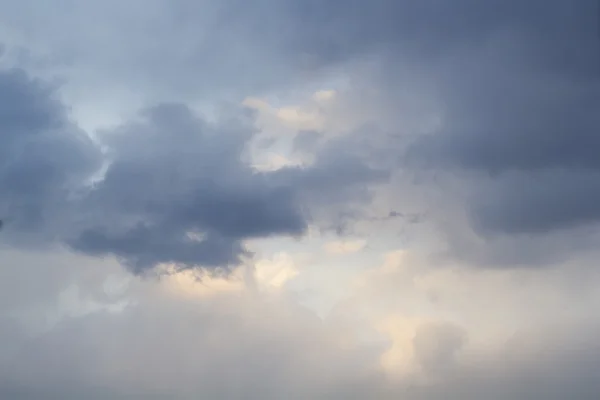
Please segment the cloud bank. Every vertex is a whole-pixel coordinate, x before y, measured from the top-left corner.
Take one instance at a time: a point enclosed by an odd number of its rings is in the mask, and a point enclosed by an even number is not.
[[[600,241],[600,138],[600,7],[597,0],[455,0],[379,0],[137,1],[47,2],[1,0],[0,32],[4,42],[0,52],[0,393],[2,399],[133,399],[137,398],[318,399],[597,399],[600,352],[594,338],[599,326],[600,280],[596,266]]]

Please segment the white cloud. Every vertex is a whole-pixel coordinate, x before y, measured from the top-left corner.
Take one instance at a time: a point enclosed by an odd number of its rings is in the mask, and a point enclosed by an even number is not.
[[[582,359],[581,347],[593,328],[600,297],[592,290],[572,292],[575,281],[565,281],[560,272],[543,277],[540,272],[486,271],[425,266],[407,250],[389,253],[378,268],[358,274],[346,300],[339,303],[323,320],[296,302],[294,292],[285,289],[289,280],[304,273],[290,254],[281,252],[268,259],[256,260],[253,280],[248,280],[247,270],[239,269],[228,278],[183,272],[156,280],[152,278],[127,280],[111,271],[110,262],[100,264],[66,254],[19,257],[19,274],[7,266],[20,255],[3,252],[3,273],[12,272],[14,279],[2,281],[3,295],[14,300],[10,310],[33,321],[46,321],[46,315],[57,315],[56,323],[43,331],[29,330],[30,339],[22,334],[9,334],[27,328],[26,319],[2,320],[3,344],[0,371],[6,390],[27,384],[31,394],[41,390],[58,396],[85,391],[97,396],[160,395],[184,399],[199,395],[213,396],[279,398],[285,395],[300,399],[369,398],[395,398],[403,392],[409,400],[423,392],[426,399],[438,400],[444,386],[454,398],[463,390],[492,390],[506,378],[518,393],[526,393],[515,372],[503,378],[495,368],[509,368],[515,371],[541,371],[544,365],[536,360],[542,350],[549,363],[564,358],[565,368],[575,368]],[[16,277],[29,275],[41,261],[54,259],[53,275],[67,276],[38,300],[18,295],[34,281]],[[552,328],[557,316],[565,325],[559,330]],[[254,280],[259,291],[251,289]],[[26,312],[37,308],[35,315]]]

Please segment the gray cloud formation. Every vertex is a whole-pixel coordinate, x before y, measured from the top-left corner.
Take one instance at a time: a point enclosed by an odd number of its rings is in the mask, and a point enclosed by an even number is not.
[[[522,13],[515,2],[505,2],[515,6],[516,13],[496,27],[494,34],[477,44],[467,44],[453,56],[444,57],[437,66],[429,67],[443,103],[443,125],[438,132],[418,138],[409,150],[408,159],[413,165],[481,173],[473,182],[473,196],[468,207],[476,227],[485,232],[508,233],[543,233],[595,223],[600,216],[599,201],[600,187],[596,176],[600,167],[596,153],[600,146],[600,39],[597,1],[550,1],[543,4],[526,3],[530,13]],[[494,183],[489,191],[478,190],[491,187],[481,180],[492,179]]]
[[[343,0],[177,1],[157,0],[47,3],[1,0],[0,31],[10,38],[30,43],[35,50],[50,49],[82,89],[124,86],[149,98],[240,97],[300,81],[326,67],[351,63],[373,53],[382,64],[382,89],[393,108],[404,87],[398,69],[408,66],[428,78],[422,90],[438,104],[442,125],[434,134],[417,138],[408,154],[411,168],[430,167],[456,181],[478,232],[508,233],[511,239],[495,247],[486,242],[484,256],[450,222],[451,245],[482,266],[491,253],[510,264],[543,256],[547,265],[574,246],[597,247],[596,236],[555,235],[558,230],[594,224],[600,217],[598,176],[598,13],[596,0],[421,0]],[[274,399],[399,398],[426,400],[598,399],[598,324],[593,319],[595,303],[551,300],[561,281],[540,283],[539,296],[520,296],[544,275],[507,277],[515,291],[498,291],[461,271],[459,280],[483,293],[480,298],[451,302],[458,317],[473,305],[482,316],[495,309],[500,325],[513,314],[493,305],[507,303],[534,322],[542,307],[551,310],[555,325],[541,327],[529,337],[522,332],[488,357],[464,358],[473,333],[443,322],[421,326],[413,342],[417,363],[435,378],[432,386],[385,379],[370,369],[380,352],[342,348],[328,327],[309,313],[279,301],[266,303],[244,297],[234,305],[215,301],[188,302],[149,295],[121,314],[97,313],[67,320],[35,340],[28,340],[13,315],[31,308],[18,303],[24,297],[48,304],[70,276],[60,274],[45,257],[31,262],[3,260],[0,270],[0,397],[8,399],[128,398],[220,396]],[[252,118],[234,111],[209,122],[182,103],[159,103],[107,132],[98,132],[96,144],[73,122],[56,89],[17,69],[0,71],[0,216],[5,222],[0,241],[31,248],[56,242],[95,256],[116,255],[138,273],[162,261],[183,265],[226,266],[245,254],[243,240],[274,235],[301,235],[310,221],[339,226],[347,216],[356,217],[369,196],[367,184],[387,179],[386,172],[369,167],[371,148],[342,138],[319,151],[314,166],[258,174],[244,162],[244,147],[254,134]],[[564,265],[565,275],[593,290],[598,279]],[[110,160],[104,179],[91,186],[83,183]],[[555,234],[545,246],[518,233]],[[452,192],[435,203],[442,218]],[[48,267],[31,280],[31,265]],[[526,254],[515,251],[513,239],[527,247]],[[397,142],[383,145],[397,157]],[[448,291],[466,291],[457,285],[448,285]],[[77,267],[88,266],[89,260],[76,260]],[[569,296],[581,295],[576,287]]]
[[[112,1],[71,7],[69,14],[53,8],[32,15],[27,4],[5,1],[7,38],[20,38],[36,49],[51,47],[56,54],[53,60],[68,66],[69,76],[84,88],[125,86],[149,98],[206,98],[205,92],[218,99],[229,96],[240,97],[308,80],[317,72],[338,65],[347,66],[372,54],[382,63],[382,88],[392,106],[406,89],[404,83],[411,72],[398,73],[404,66],[418,72],[424,95],[432,98],[443,123],[436,133],[416,138],[406,157],[412,167],[431,167],[463,179],[462,172],[476,173],[464,181],[470,195],[465,206],[476,229],[482,234],[540,234],[591,225],[598,221],[600,188],[597,183],[598,114],[600,57],[596,0],[473,1],[463,0],[450,3],[438,0],[410,1],[337,1],[287,0],[275,3],[265,0],[248,5],[234,0],[219,2],[164,1],[158,0],[118,7],[120,18],[108,18],[116,7]],[[128,233],[104,232],[96,226],[84,236],[72,239],[79,248],[101,253],[117,235],[134,247],[143,235],[158,248],[157,238],[142,225]],[[218,239],[222,232],[212,239],[213,247],[222,249],[212,262],[236,259],[226,255],[239,253],[238,243]],[[194,258],[199,245],[179,242],[170,249]],[[286,197],[287,188],[271,189],[267,178],[251,178],[272,195]],[[64,34],[65,17],[81,29],[78,35]],[[26,213],[33,227],[37,206],[24,202],[20,207],[35,210]],[[148,254],[133,262],[143,264],[158,260]],[[395,151],[399,146],[391,140],[386,147]],[[251,66],[252,72],[239,73],[239,69]],[[119,46],[106,46],[109,39]],[[183,221],[183,208],[176,217]],[[418,91],[420,83],[408,87]],[[195,215],[195,220],[211,217]],[[160,226],[167,231],[174,227]]]
[[[36,79],[30,78],[22,69],[0,70],[0,212],[5,223],[5,235],[14,234],[13,239],[26,242],[43,240],[49,238],[54,234],[47,229],[59,230],[65,207],[63,203],[67,201],[71,192],[88,176],[97,170],[101,164],[101,154],[86,134],[68,119],[67,110],[57,97],[53,88]]]
[[[412,167],[431,167],[463,180],[462,172],[476,173],[464,181],[470,195],[465,206],[477,231],[487,234],[541,234],[595,224],[599,219],[597,169],[599,87],[600,55],[597,0],[473,1],[361,1],[263,0],[250,5],[234,0],[219,2],[164,1],[134,2],[118,7],[121,18],[108,18],[116,7],[112,1],[71,7],[68,19],[82,29],[79,35],[63,34],[66,14],[53,8],[31,15],[28,4],[6,1],[5,27],[9,38],[19,38],[37,48],[54,48],[57,61],[77,60],[69,75],[80,84],[87,79],[99,86],[126,85],[150,98],[206,98],[205,92],[216,98],[253,94],[306,81],[320,71],[336,65],[347,66],[372,54],[382,63],[382,82],[390,104],[395,104],[408,73],[398,73],[404,66],[418,72],[426,96],[433,98],[442,122],[437,132],[416,139],[405,158]],[[109,246],[110,234],[97,231],[88,233],[99,242],[88,249],[94,252]],[[213,239],[217,248],[237,247],[235,243]],[[117,37],[118,46],[105,46],[105,41]],[[240,66],[252,66],[252,73],[239,73]],[[153,236],[139,227],[136,236]],[[121,235],[135,247],[136,238]],[[189,244],[176,251],[191,252]],[[399,148],[390,138],[389,149]],[[86,248],[85,238],[77,246]],[[276,196],[286,196],[282,188]]]
[[[398,70],[408,66],[427,78],[427,87],[423,87],[438,105],[442,124],[436,133],[417,138],[406,155],[409,165],[456,172],[475,172],[481,174],[471,185],[475,193],[467,207],[477,229],[489,233],[543,233],[596,223],[599,217],[598,196],[600,189],[594,177],[599,166],[596,154],[600,144],[600,59],[599,6],[596,0],[568,1],[564,0],[538,1],[421,1],[322,2],[289,0],[272,12],[290,20],[292,28],[280,36],[296,51],[309,53],[322,65],[340,63],[375,55],[383,60],[384,79],[381,83],[392,105],[407,86]],[[493,203],[488,203],[490,195],[476,190],[486,175],[492,175],[495,194],[502,193]],[[522,198],[519,193],[519,182],[536,182]]]
[[[379,61],[382,73],[378,83],[392,111],[395,104],[410,103],[408,90],[423,90],[414,97],[425,97],[441,121],[433,133],[389,139],[388,149],[399,154],[407,141],[411,142],[402,157],[402,166],[421,172],[425,170],[460,182],[465,200],[463,205],[477,234],[487,237],[533,235],[541,237],[560,232],[597,226],[600,218],[600,182],[597,178],[600,165],[596,154],[600,148],[600,8],[597,0],[503,1],[426,1],[419,2],[404,1],[340,2],[289,2],[291,9],[299,10],[302,23],[312,28],[297,33],[294,42],[297,48],[308,49],[324,64],[351,60],[374,54]]]
[[[336,153],[322,154],[314,167],[285,169],[271,173],[258,173],[244,160],[246,144],[254,137],[253,116],[238,110],[227,112],[216,122],[204,121],[183,104],[161,104],[142,111],[138,119],[97,135],[107,156],[73,123],[68,120],[66,107],[58,100],[53,89],[28,77],[24,71],[10,70],[0,74],[0,85],[4,87],[0,118],[3,140],[0,174],[0,186],[3,190],[2,211],[7,223],[3,237],[15,243],[35,238],[39,242],[63,241],[77,250],[96,255],[115,254],[138,272],[162,263],[174,263],[186,266],[226,267],[239,262],[244,252],[244,239],[283,235],[301,235],[306,228],[308,215],[302,210],[325,195],[329,201],[335,200],[326,193],[345,192],[346,198],[336,197],[338,204],[351,201],[353,190],[362,193],[364,185],[386,176],[369,168],[357,158],[338,148]],[[106,157],[109,164],[101,180],[91,186],[86,183],[100,168]]]
[[[178,262],[191,265],[201,263],[210,266],[226,265],[237,262],[237,258],[243,251],[241,239],[281,234],[301,235],[306,227],[306,222],[294,198],[294,189],[290,184],[274,185],[266,174],[256,173],[241,160],[244,146],[254,133],[251,123],[242,121],[224,121],[215,125],[197,119],[186,106],[175,104],[164,104],[146,111],[139,123],[132,123],[111,132],[109,143],[111,162],[103,180],[93,189],[82,203],[83,210],[95,226],[85,229],[73,243],[75,248],[94,254],[114,253],[134,263],[137,268],[144,268],[162,262]],[[202,240],[186,237],[187,233],[198,234]]]
[[[279,36],[281,42],[290,44],[288,51],[310,54],[318,66],[354,61],[373,54],[382,59],[385,77],[382,83],[391,103],[406,89],[398,69],[409,66],[427,78],[427,87],[423,87],[438,105],[442,124],[436,133],[417,138],[406,155],[410,165],[457,172],[465,171],[493,176],[495,200],[490,203],[488,194],[477,190],[482,181],[475,180],[471,186],[476,193],[466,205],[477,229],[490,233],[544,233],[596,223],[600,215],[598,198],[600,191],[595,176],[600,166],[597,155],[600,144],[600,39],[599,5],[596,0],[477,1],[469,0],[449,2],[436,0],[415,1],[302,1],[288,0],[271,9],[266,15],[274,14],[288,22],[290,27]],[[519,192],[520,182],[531,182],[523,196]],[[273,33],[268,23],[264,31],[257,31],[266,36]]]

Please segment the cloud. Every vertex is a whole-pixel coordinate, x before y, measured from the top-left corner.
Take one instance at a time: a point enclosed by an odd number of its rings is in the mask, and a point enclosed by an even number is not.
[[[131,261],[135,268],[146,268],[160,263],[203,264],[207,266],[225,266],[235,263],[243,252],[241,239],[281,234],[300,235],[306,227],[306,223],[294,198],[293,187],[269,183],[269,175],[256,173],[241,160],[246,142],[253,136],[252,126],[242,121],[226,121],[214,126],[196,118],[186,106],[164,104],[145,111],[140,122],[117,128],[107,140],[111,162],[103,178],[88,195],[83,206],[91,220],[89,226],[71,242],[75,248],[92,254],[113,253]],[[200,234],[197,240],[185,235],[190,232]]]
[[[597,333],[600,278],[597,268],[600,223],[597,148],[600,54],[596,1],[408,0],[259,0],[250,5],[238,0],[157,0],[50,3],[35,7],[28,1],[1,0],[0,33],[6,42],[0,60],[0,349],[0,399],[238,398],[463,400],[590,399],[599,398]]]
[[[599,166],[592,150],[598,146],[600,121],[597,116],[600,87],[597,21],[597,2],[585,1],[570,5],[556,0],[532,9],[527,14],[514,5],[519,12],[501,21],[494,34],[477,45],[468,45],[459,57],[446,57],[431,71],[440,77],[438,84],[440,96],[443,102],[443,123],[437,132],[417,138],[408,151],[408,161],[425,167],[480,174],[482,180],[491,179],[495,185],[482,185],[479,179],[472,180],[476,203],[470,207],[471,215],[481,229],[499,233],[544,233],[597,223],[599,210],[592,205],[595,194],[594,176]],[[489,188],[489,192],[477,191],[477,186]]]
[[[55,91],[28,77],[24,71],[7,71],[0,77],[7,88],[3,120],[7,143],[3,148],[5,161],[2,168],[0,185],[4,188],[3,209],[7,222],[4,238],[24,238],[44,234],[48,242],[57,240],[87,254],[118,256],[137,273],[160,264],[173,263],[181,266],[226,267],[240,263],[246,253],[243,240],[278,235],[300,236],[306,229],[310,219],[303,209],[322,202],[344,203],[361,194],[365,185],[385,177],[385,173],[373,170],[356,157],[344,151],[318,154],[316,165],[308,167],[286,167],[273,172],[258,172],[244,159],[247,145],[256,133],[252,117],[243,110],[225,111],[217,122],[209,122],[197,116],[188,106],[177,103],[164,103],[142,110],[137,118],[106,131],[96,133],[98,145],[68,120],[66,107],[57,99]],[[89,180],[101,170],[102,164],[106,164],[102,176],[90,185]],[[346,198],[332,197],[343,192]]]
[[[600,216],[600,210],[597,206],[600,195],[599,179],[600,171],[593,170],[551,169],[532,174],[514,173],[507,173],[486,191],[473,194],[471,211],[475,224],[481,231],[502,232],[510,234],[525,234],[550,232],[560,229],[567,230],[580,227],[593,227]]]
[[[4,321],[0,332],[10,342],[3,342],[0,349],[11,349],[10,357],[0,358],[0,394],[6,398],[19,398],[17,394],[31,398],[61,396],[77,398],[84,393],[99,397],[132,398],[160,395],[183,399],[202,395],[213,396],[279,398],[286,393],[297,398],[326,398],[330,396],[346,398],[362,398],[368,394],[360,383],[378,379],[376,375],[364,369],[366,362],[359,349],[345,349],[337,340],[336,327],[324,325],[309,311],[270,291],[258,296],[243,285],[222,290],[215,286],[213,292],[206,292],[205,282],[186,279],[188,271],[165,278],[162,282],[133,280],[124,293],[129,303],[122,311],[110,312],[102,308],[86,313],[64,315],[56,325],[40,333],[25,332],[13,338],[10,331],[23,326],[17,321]],[[70,270],[70,276],[80,288],[80,297],[71,299],[70,307],[84,307],[85,298],[94,293],[84,288],[78,274],[90,268],[67,253],[62,255],[63,264],[58,270]],[[45,314],[61,304],[41,299],[43,308],[36,318],[43,319]],[[101,275],[93,283],[101,288],[106,277]],[[6,282],[1,285],[10,293],[11,284]],[[18,347],[16,338],[23,338],[23,345]]]
[[[69,202],[69,197],[79,190],[82,182],[99,168],[102,160],[100,152],[87,135],[68,119],[67,110],[58,97],[53,87],[37,79],[31,78],[23,69],[0,70],[0,124],[2,131],[0,150],[0,188],[2,195],[0,202],[0,212],[4,221],[4,238],[13,234],[16,241],[30,242],[53,236],[62,229],[65,206],[60,203]]]
[[[306,152],[310,153],[314,151],[322,135],[318,132],[313,130],[309,130],[307,131],[300,131],[294,138],[293,145],[294,151],[302,153]]]
[[[299,274],[298,268],[293,259],[288,253],[276,253],[272,259],[265,259],[258,261],[255,265],[255,275],[256,283],[260,286],[277,289],[281,289],[287,282],[291,280]]]
[[[326,243],[323,248],[329,253],[332,254],[349,254],[358,252],[362,250],[367,244],[365,240],[356,239],[358,240],[335,241]]]
[[[413,268],[409,259],[390,257],[382,267],[383,279],[362,279],[365,285],[353,293],[359,296],[375,293],[322,319],[280,291],[255,291],[246,286],[190,279],[191,271],[179,272],[160,281],[132,279],[118,298],[105,298],[102,289],[118,269],[89,257],[82,257],[67,253],[53,254],[52,272],[66,276],[50,295],[38,298],[24,297],[10,309],[35,306],[34,320],[43,321],[48,314],[57,313],[62,317],[44,330],[32,330],[21,312],[1,320],[0,367],[0,394],[8,399],[79,398],[117,399],[167,397],[184,400],[202,395],[278,399],[285,395],[300,399],[333,399],[398,398],[435,400],[443,398],[476,400],[484,393],[493,399],[559,399],[570,393],[582,399],[594,398],[599,389],[595,378],[598,350],[595,344],[597,290],[569,292],[570,283],[558,276],[549,277],[542,270],[514,273],[484,272],[472,269],[431,271],[424,267]],[[1,271],[16,271],[23,275],[49,256],[0,253]],[[425,295],[433,288],[439,292],[437,309],[412,302],[423,311],[407,307],[416,294]],[[32,280],[3,279],[0,284],[4,296],[18,295]],[[374,340],[362,333],[374,331],[381,315],[388,324],[380,327],[385,340]],[[88,308],[89,300],[106,305],[115,303],[126,298],[125,308]],[[490,326],[503,327],[504,334],[496,336]],[[71,284],[80,289],[66,296]],[[10,268],[11,262],[20,262],[23,268]],[[449,311],[462,313],[460,322]],[[386,302],[389,308],[378,313]],[[411,270],[412,280],[405,273]],[[528,273],[532,279],[522,279]]]

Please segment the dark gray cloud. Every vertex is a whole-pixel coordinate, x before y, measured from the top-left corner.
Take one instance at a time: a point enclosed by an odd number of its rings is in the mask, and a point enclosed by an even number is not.
[[[160,95],[175,98],[222,98],[221,94],[243,96],[298,83],[331,66],[348,65],[373,53],[382,64],[382,84],[391,105],[405,89],[406,67],[419,72],[424,91],[435,99],[442,123],[437,133],[417,138],[406,155],[412,166],[426,166],[452,173],[465,170],[481,175],[466,184],[474,192],[466,206],[478,230],[501,233],[541,233],[594,223],[598,218],[597,202],[583,200],[584,193],[594,200],[593,177],[599,166],[597,159],[600,57],[597,0],[474,1],[365,1],[261,0],[251,5],[235,0],[216,3],[156,0],[117,7],[120,18],[108,18],[116,8],[114,1],[82,6],[70,5],[69,25],[65,23],[66,13],[52,7],[32,14],[26,3],[7,2],[6,30],[39,48],[52,48],[65,65],[77,60],[69,74],[80,85],[84,80],[100,86],[123,85],[153,99]],[[97,221],[81,235],[70,240],[80,249],[101,253],[116,239],[132,248],[142,246],[141,236],[159,248],[158,229],[178,237],[187,223],[167,225],[152,208],[160,205],[145,204],[138,212],[153,213],[151,226],[127,219],[125,230],[110,232]],[[299,191],[290,189],[294,184],[325,188],[322,175],[315,179],[313,170],[277,174],[297,180],[272,187],[271,176],[252,176],[249,181],[262,187],[250,201],[257,206],[263,196],[276,196],[281,207],[272,221],[263,214],[261,220],[278,232],[299,232],[298,221],[284,213],[299,210],[293,199]],[[240,252],[238,239],[267,233],[261,231],[232,234],[230,230],[252,225],[238,215],[233,222],[205,234],[210,248],[221,249],[210,262],[234,260]],[[99,193],[122,207],[120,200],[107,192],[131,185],[118,181],[137,168],[121,161],[113,166]],[[190,205],[182,204],[170,212],[177,221],[192,220],[211,227],[218,214],[190,211]],[[198,243],[181,242],[180,238],[165,246],[189,259],[205,252]],[[334,157],[340,172],[334,179],[340,183],[354,178],[342,164],[343,157]],[[218,200],[227,194],[209,198],[197,192],[187,198],[234,208]],[[234,167],[228,179],[247,182],[243,168]],[[532,182],[531,192],[519,197],[517,182]],[[343,197],[344,191],[329,190],[320,202]],[[36,220],[35,206],[20,202],[29,219]],[[155,259],[148,253],[134,263],[145,264]],[[574,195],[554,196],[550,204],[545,194],[570,192]],[[391,141],[382,147],[395,151],[401,147]],[[79,35],[66,34],[66,26],[78,29]],[[558,175],[574,176],[585,170],[580,177],[566,181]],[[480,184],[489,174],[494,185]],[[357,215],[357,210],[346,210],[337,214]],[[357,175],[352,187],[365,180]],[[323,157],[320,164],[333,162]],[[293,229],[281,228],[288,222]],[[371,159],[380,157],[374,150]],[[116,251],[126,256],[126,249]],[[476,189],[486,186],[489,192]],[[364,146],[363,153],[373,151]],[[123,177],[115,177],[121,169]]]
[[[457,62],[452,73],[460,73],[455,79],[461,78],[460,84],[448,78],[444,92],[446,120],[442,133],[425,136],[414,144],[411,155],[430,164],[479,170],[489,173],[496,174],[511,170],[523,170],[528,171],[549,168],[599,168],[594,151],[600,144],[596,128],[600,122],[597,112],[600,102],[600,65],[597,74],[586,79],[566,73],[562,74],[551,71],[553,66],[533,65],[525,56],[519,57],[516,47],[523,46],[510,44],[509,50],[501,45],[490,47],[498,52],[493,56],[477,54]],[[580,50],[593,53],[594,46]]]
[[[409,165],[458,172],[476,172],[468,179],[472,184],[472,203],[466,204],[476,227],[484,231],[502,233],[543,233],[596,223],[600,217],[596,174],[600,168],[596,153],[600,146],[600,63],[599,5],[596,1],[550,1],[543,4],[529,3],[525,6],[518,6],[513,2],[505,2],[515,7],[511,17],[500,21],[494,34],[477,44],[468,44],[458,49],[454,43],[455,54],[442,58],[437,65],[426,66],[435,82],[442,105],[442,124],[437,132],[419,137],[409,148],[407,158]]]
[[[293,151],[300,153],[313,153],[316,149],[318,145],[319,141],[322,137],[322,133],[312,130],[302,131],[298,132],[294,138],[293,143]]]
[[[29,77],[22,69],[0,70],[0,214],[4,221],[5,235],[14,235],[13,239],[26,242],[54,235],[49,230],[60,230],[62,213],[69,198],[85,178],[97,170],[101,164],[101,154],[86,134],[68,119],[67,110],[57,97],[54,88],[38,80]]]
[[[305,204],[310,204],[308,210],[313,218],[320,222],[319,226],[327,230],[331,230],[341,234],[348,231],[353,223],[367,217],[365,207],[373,197],[373,190],[374,184],[388,183],[391,172],[388,166],[378,165],[372,161],[373,156],[364,142],[369,136],[370,132],[359,130],[329,140],[319,147],[314,162],[310,167],[290,168],[281,169],[272,174],[278,182],[294,182],[298,195]],[[315,133],[302,132],[301,141],[305,140],[307,134],[309,141],[314,143]]]
[[[284,235],[302,236],[308,223],[306,208],[325,198],[341,206],[363,192],[365,185],[386,176],[366,166],[359,158],[341,149],[337,152],[322,152],[313,168],[288,168],[272,173],[256,172],[245,159],[246,144],[254,137],[253,115],[243,110],[224,111],[216,122],[210,122],[194,114],[187,106],[177,103],[165,103],[143,110],[136,119],[108,131],[96,133],[100,144],[95,144],[67,118],[67,109],[56,97],[56,90],[28,77],[24,71],[12,70],[0,74],[0,83],[6,88],[0,110],[0,125],[5,143],[2,147],[0,186],[3,190],[2,210],[6,223],[5,238],[12,240],[39,237],[47,241],[66,242],[76,250],[95,255],[115,254],[138,272],[161,263],[174,263],[186,266],[226,267],[239,262],[244,253],[244,239]],[[105,161],[109,163],[101,179],[92,185],[86,183]],[[330,196],[338,191],[345,194],[345,198]]]
[[[308,54],[316,65],[325,66],[362,58],[370,53],[382,58],[385,77],[382,82],[392,104],[405,89],[398,70],[408,65],[427,77],[428,89],[439,107],[443,124],[437,133],[418,138],[409,149],[407,159],[412,165],[432,167],[445,170],[468,170],[491,175],[498,184],[493,191],[498,192],[511,185],[505,173],[514,172],[524,175],[520,180],[535,182],[537,193],[574,191],[572,196],[561,196],[551,202],[532,195],[519,197],[518,191],[508,190],[500,197],[506,200],[505,204],[484,204],[487,194],[481,193],[468,208],[482,229],[504,233],[538,233],[592,223],[598,220],[599,207],[580,205],[583,200],[577,193],[589,193],[586,176],[600,167],[596,153],[600,145],[600,41],[599,7],[597,0],[568,1],[564,0],[536,1],[465,0],[450,2],[437,0],[413,1],[303,1],[287,0],[265,11],[265,16],[275,16],[287,22],[287,27],[279,36],[278,41],[287,45],[277,51],[293,61],[295,54]],[[559,188],[560,175],[582,173],[581,177],[570,181],[566,187]],[[263,25],[252,34],[269,36],[277,23]],[[251,14],[244,27],[253,26],[263,14]],[[505,228],[494,219],[507,219]],[[556,178],[547,178],[556,171]]]
[[[474,225],[481,231],[489,233],[500,232],[514,234],[551,232],[558,227],[565,229],[575,228],[600,220],[600,170],[591,170],[549,169],[530,174],[520,173],[508,173],[492,184],[481,184],[488,190],[474,191],[470,207]]]
[[[128,124],[111,132],[107,141],[111,163],[103,178],[83,201],[81,206],[92,226],[87,228],[71,242],[75,248],[93,254],[113,253],[124,258],[140,269],[162,262],[201,263],[211,266],[224,266],[238,261],[238,256],[243,253],[241,239],[279,235],[301,235],[306,227],[306,220],[297,203],[292,182],[275,185],[266,174],[257,173],[242,161],[245,143],[253,137],[254,129],[249,121],[233,120],[211,124],[196,117],[186,106],[178,104],[164,104],[145,111],[139,122]],[[187,234],[198,234],[203,240],[193,239]]]
[[[387,53],[402,50],[404,58],[421,57],[433,62],[461,47],[484,42],[495,31],[513,25],[526,29],[540,26],[551,32],[560,15],[569,15],[576,7],[565,1],[543,1],[459,0],[449,3],[442,0],[425,0],[418,2],[403,0],[344,1],[340,0],[258,0],[251,4],[238,0],[209,1],[175,0],[130,1],[126,5],[115,0],[82,4],[71,2],[40,6],[30,0],[4,0],[0,2],[5,11],[0,18],[7,40],[24,41],[41,53],[51,49],[54,68],[68,69],[80,84],[91,85],[105,96],[107,91],[125,83],[132,92],[171,98],[209,97],[213,100],[224,95],[253,93],[302,82],[318,73],[322,68],[363,57],[365,53]],[[582,0],[577,4],[590,4],[595,0]]]

